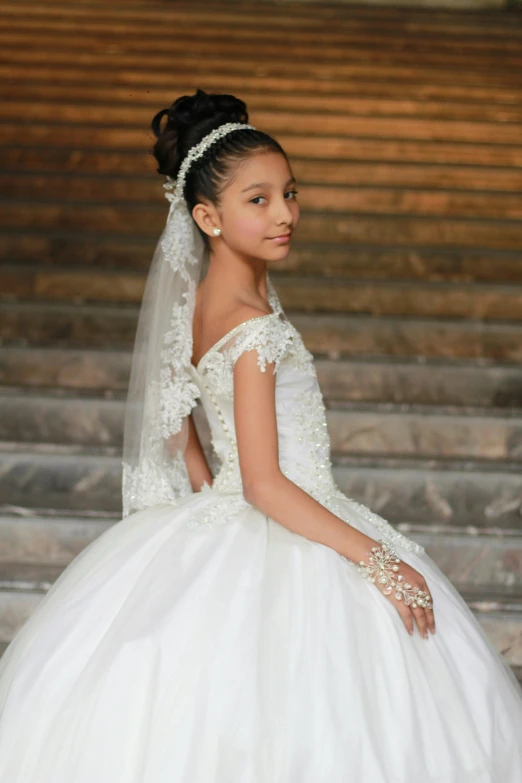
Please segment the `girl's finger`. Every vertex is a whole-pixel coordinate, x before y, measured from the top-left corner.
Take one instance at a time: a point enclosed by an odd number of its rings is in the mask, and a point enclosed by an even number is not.
[[[435,624],[434,613],[433,609],[430,609],[426,608],[425,610],[428,626],[430,630],[431,634],[436,632]]]
[[[418,606],[414,608],[411,608],[411,612],[415,618],[419,631],[420,635],[424,638],[428,638],[427,624],[427,620],[424,608]]]

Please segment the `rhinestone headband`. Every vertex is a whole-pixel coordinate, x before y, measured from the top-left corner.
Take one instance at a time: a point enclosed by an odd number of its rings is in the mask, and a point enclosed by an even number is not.
[[[238,129],[257,129],[250,124],[235,122],[230,122],[222,125],[212,131],[208,134],[196,145],[191,148],[182,163],[176,180],[167,175],[167,181],[163,186],[166,190],[170,191],[174,190],[174,193],[165,193],[167,199],[172,202],[177,202],[182,200],[183,196],[183,190],[187,172],[193,161],[201,157],[208,148],[217,140],[225,136],[232,131]]]

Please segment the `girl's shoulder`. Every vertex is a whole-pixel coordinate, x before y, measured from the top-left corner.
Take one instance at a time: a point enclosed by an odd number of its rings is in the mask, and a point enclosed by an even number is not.
[[[233,330],[229,335],[223,346],[225,353],[232,365],[236,363],[240,356],[247,351],[256,350],[258,355],[258,364],[264,373],[267,363],[275,362],[275,372],[281,361],[295,346],[296,340],[300,339],[300,335],[286,318],[279,313],[272,312],[247,318]]]

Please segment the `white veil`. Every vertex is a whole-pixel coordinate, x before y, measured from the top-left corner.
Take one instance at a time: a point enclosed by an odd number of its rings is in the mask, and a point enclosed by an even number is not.
[[[190,367],[193,348],[192,331],[196,293],[203,265],[208,259],[204,241],[187,207],[183,192],[186,173],[192,161],[200,157],[212,142],[236,129],[255,128],[250,124],[235,122],[221,125],[202,139],[184,158],[176,181],[169,177],[164,185],[170,205],[165,227],[156,246],[147,280],[139,318],[132,361],[124,424],[122,496],[124,517],[136,511],[162,503],[175,503],[184,496],[193,492],[183,454],[188,441],[188,418],[200,395],[199,389],[192,379]]]

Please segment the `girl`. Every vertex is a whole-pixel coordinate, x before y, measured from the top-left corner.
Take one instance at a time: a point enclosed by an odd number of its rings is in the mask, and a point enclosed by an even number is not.
[[[399,533],[384,519],[343,494],[333,478],[324,405],[311,355],[283,310],[266,268],[286,258],[299,217],[296,183],[287,156],[276,140],[249,124],[245,103],[229,95],[209,95],[200,90],[155,115],[152,126],[158,138],[154,149],[171,209],[153,257],[138,327],[124,428],[123,519],[83,550],[66,569],[13,640],[0,663],[0,783],[400,783],[519,783],[522,778],[522,693],[518,682],[454,587],[420,545]],[[191,414],[198,399],[206,414],[219,467],[214,476],[205,458]]]

